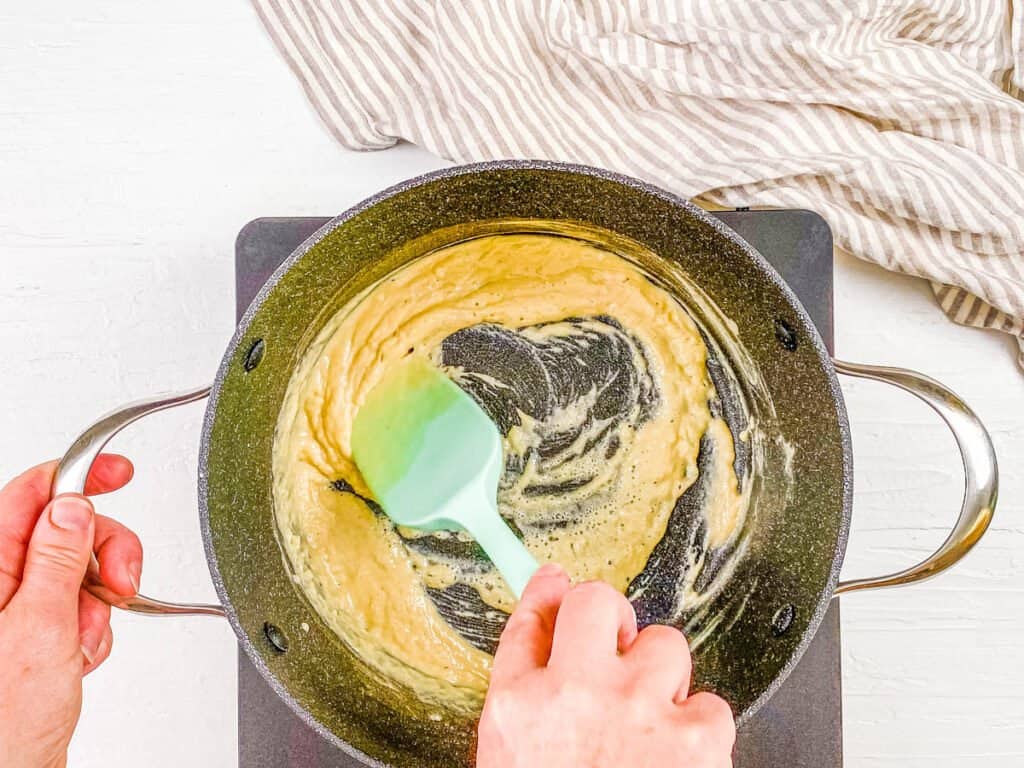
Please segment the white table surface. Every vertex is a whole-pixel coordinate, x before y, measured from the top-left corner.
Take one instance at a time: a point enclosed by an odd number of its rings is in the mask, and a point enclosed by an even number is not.
[[[409,145],[374,154],[346,153],[327,136],[244,0],[160,2],[36,0],[0,8],[0,477],[62,452],[75,433],[99,413],[135,397],[209,381],[233,327],[233,240],[243,223],[260,215],[330,215],[397,181],[443,163]],[[855,768],[986,768],[1024,765],[1024,450],[1024,383],[1007,338],[951,325],[934,305],[926,285],[840,256],[836,264],[836,351],[851,360],[916,367],[948,383],[977,409],[996,441],[1003,472],[1001,502],[988,536],[956,570],[920,587],[843,599],[846,761]],[[224,766],[236,763],[236,645],[230,627],[216,619],[150,619],[116,615],[114,656],[86,681],[84,714],[71,748],[74,768]],[[843,385],[853,425],[857,482],[854,522],[845,575],[873,575],[922,557],[941,541],[955,516],[963,481],[951,437],[927,408],[877,384],[848,381]],[[195,470],[202,405],[154,417],[116,440],[115,448],[134,458],[138,474],[129,489],[99,502],[99,508],[135,527],[147,547],[143,589],[161,597],[213,600],[195,509]]]

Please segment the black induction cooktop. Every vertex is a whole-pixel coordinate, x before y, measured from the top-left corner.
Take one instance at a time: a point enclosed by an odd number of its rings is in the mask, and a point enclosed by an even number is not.
[[[792,674],[769,701],[739,732],[734,768],[842,768],[842,738],[839,604],[834,601],[811,644]],[[767,258],[795,292],[817,326],[830,352],[833,345],[833,258],[831,233],[825,221],[812,212],[795,210],[759,211],[743,209],[713,213]],[[363,765],[312,731],[280,700],[240,650],[239,655],[239,768],[356,768]],[[285,218],[268,217],[254,220],[244,227],[236,240],[236,306],[239,317],[271,273],[298,245],[330,219],[321,217]]]

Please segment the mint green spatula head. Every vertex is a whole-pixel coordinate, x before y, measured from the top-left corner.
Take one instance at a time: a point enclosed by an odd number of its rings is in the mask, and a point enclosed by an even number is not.
[[[496,427],[479,405],[436,367],[423,358],[411,358],[386,373],[382,380],[370,393],[355,417],[352,434],[353,457],[364,479],[386,514],[398,525],[425,530],[466,530],[479,544],[508,583],[517,598],[539,565],[497,511],[497,486],[503,467],[501,437]]]

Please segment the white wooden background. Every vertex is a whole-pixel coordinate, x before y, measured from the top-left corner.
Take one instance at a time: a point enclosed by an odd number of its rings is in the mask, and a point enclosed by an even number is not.
[[[154,2],[36,0],[0,5],[0,477],[62,452],[71,437],[94,416],[131,398],[209,381],[233,326],[232,240],[245,221],[261,215],[330,215],[383,187],[441,164],[410,146],[374,154],[346,153],[328,138],[244,0]],[[1003,471],[1002,499],[991,531],[957,570],[921,587],[843,599],[846,764],[855,768],[1007,768],[1024,764],[1024,389],[1007,338],[952,326],[933,305],[927,286],[845,258],[836,259],[837,352],[850,360],[912,366],[950,384],[976,407],[994,435]],[[71,750],[74,768],[224,766],[236,762],[235,640],[227,624],[212,619],[160,620],[118,615],[114,655],[86,684],[85,711]],[[951,438],[929,410],[877,384],[845,382],[854,431],[858,492],[846,575],[876,574],[921,557],[940,542],[954,516],[963,483]],[[138,474],[130,489],[100,502],[100,509],[136,527],[147,547],[144,590],[166,598],[213,599],[195,512],[195,466],[202,405],[152,418],[117,440],[116,448],[135,458]]]

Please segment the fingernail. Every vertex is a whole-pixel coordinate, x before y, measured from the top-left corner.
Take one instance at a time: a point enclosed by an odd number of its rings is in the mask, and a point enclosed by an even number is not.
[[[102,656],[109,651],[108,644],[108,635],[104,634],[99,643],[93,656],[93,659],[97,658]],[[90,664],[94,663],[90,660]]]
[[[81,497],[70,495],[57,498],[51,506],[50,515],[51,522],[59,528],[71,531],[82,531],[87,529],[91,521],[93,512],[91,504]]]
[[[559,575],[564,573],[564,569],[557,563],[548,563],[541,566],[536,573],[536,575],[549,576]]]
[[[92,664],[99,654],[99,647],[104,640],[104,633],[99,633],[94,629],[80,634],[80,645],[82,653],[89,664]]]
[[[140,587],[141,563],[136,562],[132,562],[127,565],[128,578],[134,590],[134,594],[138,594]]]

